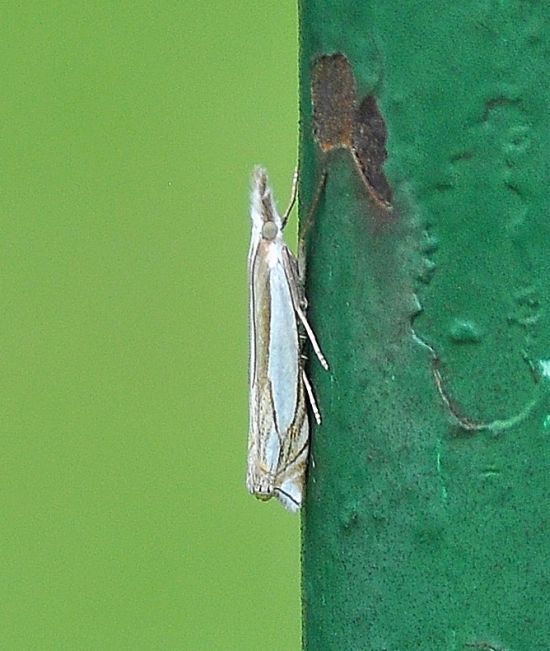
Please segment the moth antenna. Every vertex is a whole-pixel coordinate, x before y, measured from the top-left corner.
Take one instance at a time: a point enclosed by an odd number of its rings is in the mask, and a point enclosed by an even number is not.
[[[299,169],[297,165],[294,171],[290,200],[288,206],[283,216],[282,221],[282,229],[284,229],[288,220],[288,218],[295,204],[297,196],[298,185],[299,175]]]

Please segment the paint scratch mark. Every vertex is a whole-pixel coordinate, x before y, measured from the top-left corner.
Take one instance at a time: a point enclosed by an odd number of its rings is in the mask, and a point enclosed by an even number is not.
[[[459,406],[452,398],[446,388],[441,370],[441,361],[435,349],[412,329],[413,338],[421,345],[429,350],[432,358],[432,372],[438,393],[445,407],[451,418],[461,430],[470,433],[485,431],[497,433],[511,429],[528,419],[531,414],[540,402],[540,395],[529,401],[523,409],[517,414],[505,419],[497,419],[487,422],[478,422],[463,414]]]

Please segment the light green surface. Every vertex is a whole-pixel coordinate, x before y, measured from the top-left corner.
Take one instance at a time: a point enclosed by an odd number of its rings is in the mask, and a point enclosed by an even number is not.
[[[267,164],[282,204],[286,202],[296,155],[297,123],[296,15],[294,1],[234,4],[187,2],[181,3],[9,3],[0,11],[1,103],[0,212],[2,335],[0,490],[1,499],[0,647],[7,649],[297,649],[299,645],[299,521],[274,504],[263,505],[247,495],[244,486],[247,415],[246,257],[248,246],[248,176],[254,162]]]

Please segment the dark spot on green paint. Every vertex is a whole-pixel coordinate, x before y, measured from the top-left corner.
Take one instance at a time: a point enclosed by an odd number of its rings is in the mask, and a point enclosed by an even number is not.
[[[516,107],[520,105],[520,101],[519,99],[502,96],[491,98],[485,101],[485,105],[484,109],[483,120],[485,123],[489,119],[493,111],[504,108]]]
[[[476,642],[464,644],[466,649],[476,649],[486,651],[506,651],[505,647],[496,645],[492,643],[484,642]]]
[[[340,515],[340,519],[342,526],[343,531],[350,532],[358,524],[359,518],[359,512],[358,505],[354,502],[355,503],[344,504],[341,511]]]
[[[461,151],[454,154],[453,154],[450,158],[451,163],[454,163],[462,161],[471,160],[473,157],[473,152],[471,151]]]
[[[356,162],[361,172],[366,185],[374,199],[379,203],[387,207],[391,207],[392,194],[391,189],[383,171],[383,166],[387,157],[386,141],[387,137],[387,131],[385,123],[374,96],[368,94],[361,102],[356,112],[353,135],[353,151]]]

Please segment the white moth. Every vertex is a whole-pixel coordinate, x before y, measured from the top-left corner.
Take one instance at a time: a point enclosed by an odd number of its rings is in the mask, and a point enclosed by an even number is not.
[[[250,296],[250,414],[248,454],[247,488],[257,498],[267,500],[274,496],[289,510],[295,513],[302,505],[309,444],[309,426],[305,398],[307,393],[316,420],[320,424],[320,416],[310,384],[304,371],[299,323],[301,323],[321,364],[328,370],[328,366],[305,315],[306,303],[298,262],[284,241],[283,230],[296,198],[297,176],[295,176],[291,202],[283,217],[278,213],[264,168],[256,168],[253,173],[251,199],[252,234],[248,260]]]

